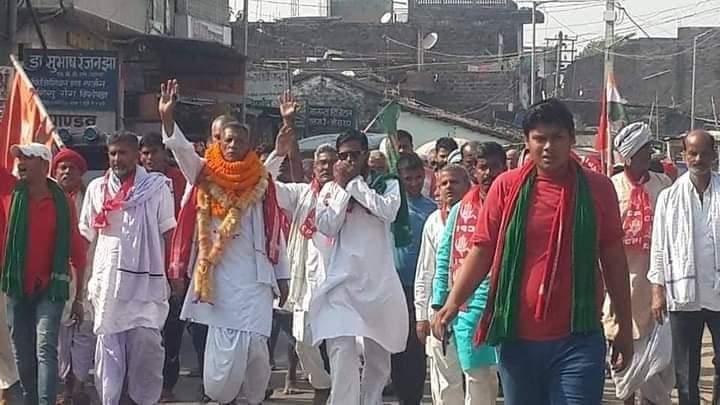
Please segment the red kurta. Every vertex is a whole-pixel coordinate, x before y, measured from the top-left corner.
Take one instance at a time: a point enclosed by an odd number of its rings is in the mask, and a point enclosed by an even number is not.
[[[35,200],[31,199],[29,208],[28,243],[24,277],[24,292],[29,295],[48,287],[52,271],[52,260],[54,252],[56,233],[56,212],[52,194],[49,194],[41,199]],[[70,261],[74,277],[79,280],[83,279],[83,273],[87,263],[86,251],[87,243],[80,234],[78,227],[78,220],[74,202],[68,198],[68,205],[70,209],[70,226],[71,230]],[[0,169],[0,231],[2,231],[2,256],[4,256],[5,243],[12,193],[18,180],[4,169]]]
[[[549,240],[556,211],[561,202],[562,181],[566,181],[570,178],[559,181],[538,175],[532,193],[527,217],[525,262],[522,276],[518,306],[519,310],[517,330],[519,338],[536,341],[558,339],[566,336],[570,333],[572,280],[571,261],[571,251],[572,237],[571,232],[564,232],[556,279],[553,285],[553,292],[546,320],[540,321],[535,318],[535,314],[543,273],[550,255],[548,251]],[[599,248],[604,248],[622,239],[623,233],[615,190],[609,179],[602,175],[585,169],[584,172],[588,180],[597,216]],[[493,184],[485,201],[484,209],[480,216],[474,239],[476,244],[494,249],[498,240],[503,209],[508,204],[512,185],[519,180],[520,170],[516,169],[501,175]],[[604,291],[602,279],[598,273],[597,291],[591,292],[597,296],[598,317],[600,313]]]

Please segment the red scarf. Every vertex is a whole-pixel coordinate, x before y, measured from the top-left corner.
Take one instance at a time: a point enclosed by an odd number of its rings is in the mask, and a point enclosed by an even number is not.
[[[167,275],[169,279],[182,279],[186,277],[193,245],[197,215],[197,206],[196,202],[197,188],[195,184],[192,188],[188,201],[182,208],[178,216],[177,225],[173,232],[170,256],[170,262]],[[266,242],[266,251],[268,258],[273,265],[278,265],[280,252],[280,239],[282,235],[282,225],[281,210],[278,204],[275,183],[270,178],[263,201],[263,211]]]
[[[625,175],[627,180],[631,183],[632,187],[627,208],[623,216],[623,223],[624,237],[623,242],[625,247],[642,250],[649,253],[651,240],[653,211],[650,196],[644,185],[650,180],[649,173],[638,181],[633,180],[626,172]]]
[[[314,235],[317,230],[315,223],[315,219],[316,211],[314,205],[307,215],[305,219],[300,228],[300,231],[303,237],[308,240],[312,239]],[[318,180],[314,177],[311,183],[311,189],[316,199],[319,194],[320,190],[320,184]]]
[[[129,176],[124,180],[123,180],[120,188],[114,197],[110,196],[108,185],[110,172],[109,170],[106,174],[101,186],[104,196],[103,204],[100,211],[93,220],[93,227],[97,229],[102,229],[108,227],[107,214],[110,212],[121,209],[133,185],[134,185],[135,175]]]
[[[455,223],[453,233],[453,239],[450,264],[449,285],[453,285],[458,274],[457,271],[460,267],[471,247],[471,241],[476,229],[480,211],[483,205],[480,186],[475,185],[471,188],[461,201]],[[463,304],[460,309],[463,311],[467,311],[467,304]]]

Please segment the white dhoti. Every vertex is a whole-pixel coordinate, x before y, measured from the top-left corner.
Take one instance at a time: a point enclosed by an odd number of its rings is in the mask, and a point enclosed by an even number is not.
[[[383,405],[382,394],[383,390],[390,377],[391,371],[391,364],[390,353],[377,343],[371,339],[366,338],[362,340],[364,364],[362,368],[362,385],[360,373],[361,366],[359,346],[355,337],[336,337],[326,341],[331,370],[335,370],[332,374],[332,389],[328,405]]]
[[[498,388],[497,370],[496,366],[481,367],[463,372],[458,359],[456,348],[452,342],[448,342],[445,355],[443,355],[441,341],[429,335],[427,347],[430,359],[430,375],[433,404],[438,405],[457,405],[461,404],[470,405],[495,405],[497,400]]]
[[[58,354],[59,375],[62,380],[66,379],[71,372],[76,379],[81,382],[86,382],[94,362],[94,355],[96,348],[96,337],[93,331],[93,321],[84,321],[77,327],[74,325],[67,326],[63,325],[60,328]]]
[[[10,340],[9,332],[6,314],[6,295],[0,292],[0,389],[4,390],[7,389],[17,382],[19,378]]]
[[[119,403],[123,388],[123,381],[127,382],[128,393],[131,399],[139,405],[156,405],[160,399],[163,379],[162,372],[164,360],[164,351],[160,329],[139,327],[118,333],[97,336],[95,383],[102,405],[115,405]]]
[[[271,376],[271,372],[267,342],[267,337],[254,333],[210,326],[208,332],[205,354],[204,371],[203,375],[205,392],[210,398],[221,403],[230,403],[242,393],[246,401],[251,405],[261,404],[264,399],[265,391]]]
[[[302,368],[308,375],[309,381],[313,388],[318,390],[329,389],[331,385],[331,379],[330,375],[326,369],[319,347],[312,344],[313,340],[307,311],[295,310],[293,313],[293,335],[296,340],[296,350]]]

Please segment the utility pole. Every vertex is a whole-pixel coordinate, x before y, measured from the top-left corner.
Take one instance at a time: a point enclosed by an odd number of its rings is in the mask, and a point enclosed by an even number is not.
[[[696,64],[697,42],[698,40],[711,32],[711,30],[709,30],[695,36],[694,35],[693,42],[692,67],[691,90],[691,121],[690,130],[695,129],[695,104],[696,82]]]
[[[531,69],[530,92],[530,103],[531,105],[535,103],[535,99],[536,71],[535,61],[536,57],[536,10],[537,2],[533,0],[532,5],[532,41],[530,71]]]
[[[244,0],[243,11],[243,28],[244,32],[243,47],[243,55],[246,61],[244,69],[243,94],[242,122],[245,125],[247,121],[247,90],[248,86],[247,82],[248,78],[248,74],[247,69],[248,69],[247,58],[248,54],[249,30],[249,0]]]
[[[557,48],[556,57],[556,61],[554,83],[554,92],[556,98],[560,95],[559,87],[560,89],[560,76],[561,66],[563,55],[563,50],[564,40],[562,30],[558,34]]]
[[[603,91],[606,95],[603,99],[607,105],[611,101],[607,99],[607,90],[610,79],[613,74],[613,57],[611,50],[614,43],[615,6],[615,0],[606,0],[606,8],[604,14],[604,20],[606,24],[605,29],[605,46],[604,69],[604,84]],[[607,139],[605,165],[606,172],[609,176],[613,163],[613,138],[612,127],[610,119],[610,108],[605,108],[605,117],[607,124]]]

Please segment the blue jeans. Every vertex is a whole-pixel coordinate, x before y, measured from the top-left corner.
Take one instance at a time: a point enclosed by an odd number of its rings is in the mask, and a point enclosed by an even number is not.
[[[24,399],[25,405],[55,405],[56,401],[58,373],[58,338],[61,318],[65,302],[52,302],[43,294],[31,298],[15,299],[8,297],[7,310],[7,318],[20,381]]]
[[[604,336],[600,332],[589,334],[577,334],[551,341],[535,341],[519,340],[503,344],[498,349],[498,367],[504,391],[505,405],[600,405],[603,395],[606,348]]]

